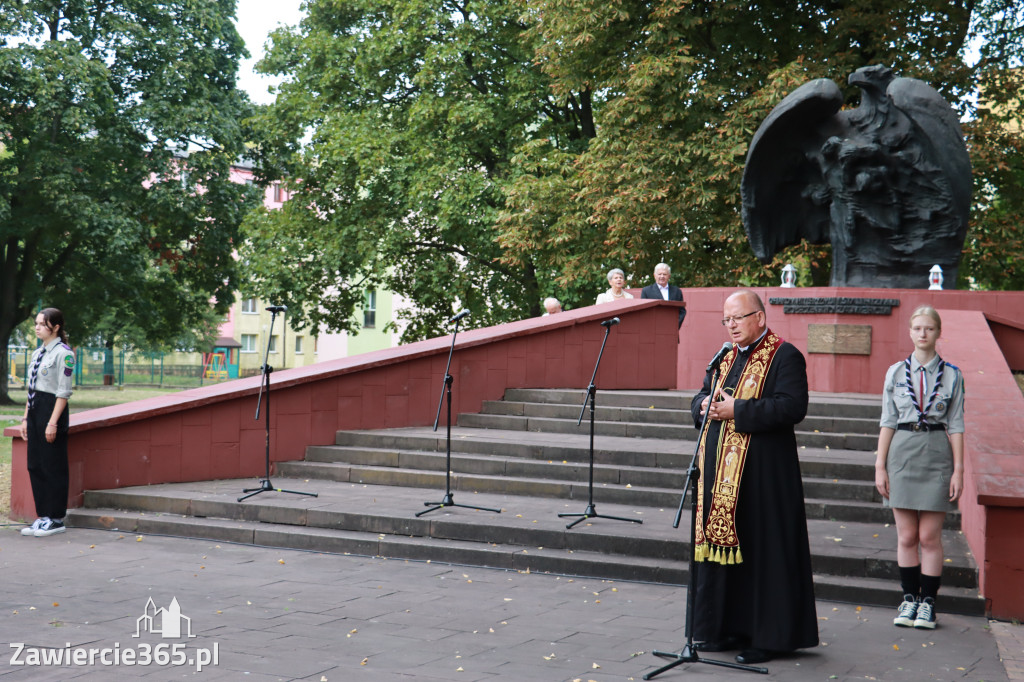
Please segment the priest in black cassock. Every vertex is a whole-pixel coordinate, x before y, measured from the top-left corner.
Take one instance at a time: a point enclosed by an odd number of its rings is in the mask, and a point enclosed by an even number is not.
[[[746,665],[769,661],[776,655],[819,644],[803,492],[794,429],[806,416],[808,397],[805,357],[795,348],[767,328],[764,304],[753,291],[740,290],[731,295],[725,303],[723,323],[734,346],[720,363],[718,385],[712,386],[713,367],[690,408],[698,429],[706,416],[712,420],[697,451],[700,464],[694,575],[694,637],[697,651],[741,650],[735,660]]]

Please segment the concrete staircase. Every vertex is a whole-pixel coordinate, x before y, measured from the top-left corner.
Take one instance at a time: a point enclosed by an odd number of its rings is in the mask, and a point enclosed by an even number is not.
[[[643,520],[643,525],[596,517],[567,530],[558,513],[582,513],[588,505],[589,411],[578,426],[583,390],[508,390],[503,401],[486,402],[481,413],[460,415],[452,433],[452,491],[456,504],[502,509],[502,514],[450,506],[416,518],[427,502],[441,501],[445,488],[445,433],[442,427],[339,432],[334,446],[308,446],[305,461],[279,464],[272,479],[277,488],[319,493],[317,498],[274,492],[237,502],[242,487],[252,487],[253,481],[213,481],[86,492],[85,507],[69,513],[71,525],[168,534],[314,550],[488,566],[527,571],[684,584],[688,581],[689,509],[677,530],[671,527],[697,437],[688,411],[693,392],[639,391],[598,392],[596,404],[594,500],[598,513]],[[797,427],[817,598],[869,605],[897,605],[899,598],[895,551],[896,539],[891,512],[881,505],[872,481],[879,406],[877,396],[812,395],[808,417]],[[973,615],[984,614],[984,602],[977,593],[977,569],[959,528],[959,515],[950,513],[944,535],[946,558],[940,609]]]

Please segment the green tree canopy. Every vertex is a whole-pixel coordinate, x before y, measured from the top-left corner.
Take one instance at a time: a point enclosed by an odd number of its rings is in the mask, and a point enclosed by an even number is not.
[[[1024,34],[1021,8],[1010,0],[992,0],[967,3],[944,0],[740,3],[681,0],[560,3],[555,0],[528,0],[537,20],[532,30],[543,70],[551,76],[556,92],[588,85],[602,96],[597,108],[597,136],[582,153],[568,153],[553,142],[522,149],[517,168],[523,172],[511,189],[498,240],[510,251],[509,264],[525,256],[540,267],[554,265],[565,282],[602,262],[615,262],[644,278],[660,259],[671,264],[676,282],[696,286],[777,283],[782,264],[795,261],[808,283],[829,283],[829,249],[805,244],[790,248],[766,268],[754,259],[741,224],[739,187],[748,144],[761,121],[786,94],[810,79],[824,77],[845,85],[848,74],[871,63],[891,66],[897,75],[918,78],[937,88],[962,114],[975,170],[975,208],[960,278],[988,288],[1020,288],[1024,283],[1024,268],[1008,264],[1013,257],[1020,263],[1022,202],[1020,135],[1005,124],[1020,116],[1018,92]],[[859,103],[859,89],[848,87],[848,105]],[[973,105],[979,92],[986,94],[989,109]],[[567,199],[555,208],[552,196]]]
[[[436,334],[457,303],[473,310],[472,324],[479,326],[540,312],[540,303],[553,276],[536,272],[527,256],[507,265],[493,228],[504,205],[513,154],[529,141],[554,137],[571,146],[593,127],[588,109],[578,98],[556,98],[545,75],[533,65],[534,54],[517,6],[507,0],[468,3],[415,0],[349,0],[345,2],[311,2],[300,28],[276,32],[261,70],[287,76],[275,103],[256,121],[262,143],[257,154],[266,179],[285,178],[293,195],[281,211],[260,211],[247,222],[248,241],[241,251],[252,282],[262,297],[302,304],[304,318],[320,328],[349,329],[352,308],[361,302],[364,288],[385,287],[413,300],[415,307],[405,339]]]
[[[295,30],[277,32],[263,70],[288,76],[276,103],[260,117],[260,160],[267,178],[289,179],[295,196],[280,213],[260,213],[247,224],[246,265],[262,295],[300,301],[313,323],[343,329],[365,286],[384,286],[412,299],[418,308],[407,339],[437,333],[454,300],[472,308],[476,325],[538,314],[540,298],[552,294],[573,305],[589,304],[604,286],[604,272],[615,265],[626,270],[630,285],[646,284],[659,260],[671,264],[675,283],[694,286],[774,283],[784,262],[797,263],[804,284],[829,282],[829,248],[802,244],[785,251],[767,268],[756,261],[741,227],[739,187],[748,144],[761,121],[784,96],[809,79],[826,77],[845,85],[848,75],[864,65],[885,64],[901,76],[919,78],[939,90],[961,112],[975,168],[975,205],[961,276],[982,287],[1022,287],[1020,222],[1024,208],[1019,137],[1005,123],[1020,116],[1017,93],[1024,36],[1022,11],[1013,0],[895,0],[733,2],[718,0],[482,0],[466,3],[310,1],[308,18]],[[859,103],[859,89],[848,87],[848,105]]]
[[[163,346],[181,337],[182,330],[209,323],[211,296],[223,311],[232,302],[235,280],[233,255],[238,226],[252,200],[252,189],[229,181],[230,165],[244,149],[241,121],[250,111],[245,97],[235,87],[237,64],[245,49],[233,25],[234,0],[148,2],[83,0],[0,0],[0,259],[0,340],[5,346],[12,329],[41,305],[62,307],[71,333],[78,342],[95,333]],[[6,353],[0,360],[0,400],[7,400]]]

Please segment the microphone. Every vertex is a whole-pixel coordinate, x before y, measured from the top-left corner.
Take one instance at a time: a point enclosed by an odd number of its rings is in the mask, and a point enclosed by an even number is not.
[[[714,357],[709,363],[707,367],[706,371],[711,371],[714,366],[719,363],[722,359],[732,348],[732,344],[729,342],[725,342],[722,347]]]
[[[448,321],[448,323],[452,323],[460,320],[470,315],[470,310],[463,310]]]
[[[287,311],[287,305],[273,305],[266,308],[267,311],[274,313],[278,313],[282,312]]]
[[[609,327],[620,324],[620,320],[617,316],[608,320],[602,321],[600,324],[605,327]]]

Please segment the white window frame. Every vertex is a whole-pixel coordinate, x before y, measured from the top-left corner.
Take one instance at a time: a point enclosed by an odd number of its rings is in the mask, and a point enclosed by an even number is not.
[[[375,329],[376,327],[377,293],[375,289],[369,289],[364,292],[364,298],[363,313],[364,317],[362,325],[364,329]]]

